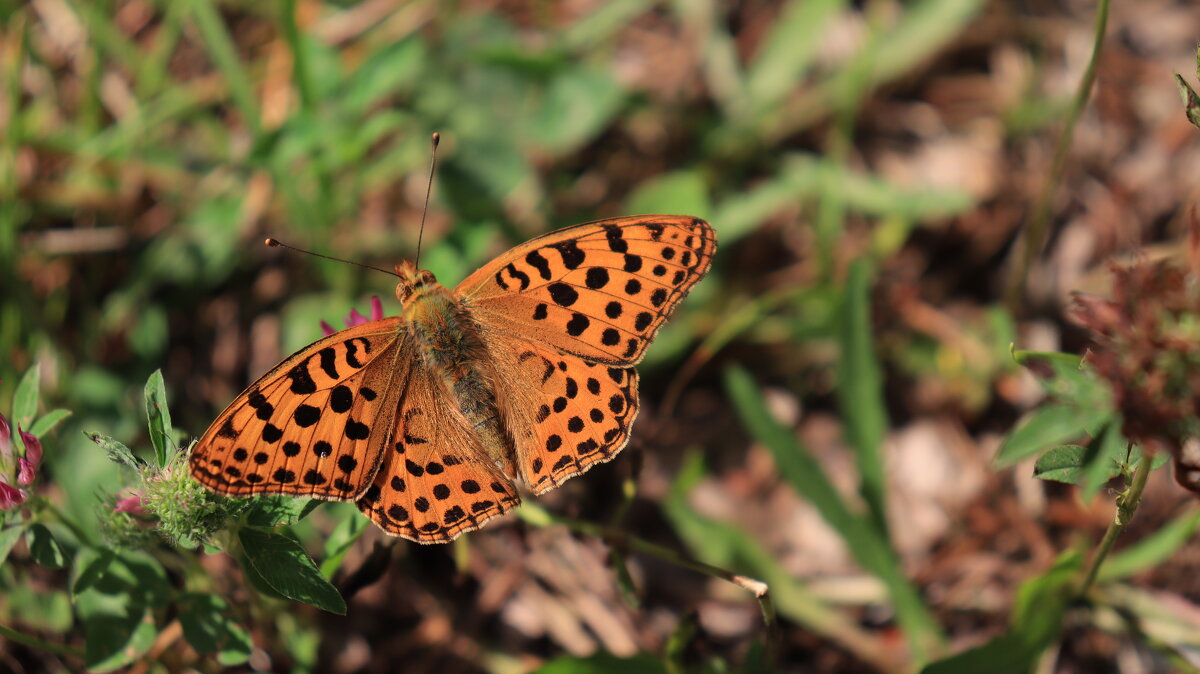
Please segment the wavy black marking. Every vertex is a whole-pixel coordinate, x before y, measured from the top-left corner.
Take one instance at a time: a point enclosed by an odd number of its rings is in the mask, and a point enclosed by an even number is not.
[[[330,347],[325,347],[319,352],[320,364],[321,369],[331,378],[337,380],[339,377],[336,366],[336,352],[334,348]]]
[[[539,250],[535,250],[528,253],[525,258],[526,263],[535,268],[543,280],[550,280],[552,277],[548,260],[540,254]]]
[[[530,284],[530,279],[528,275],[516,268],[514,264],[511,263],[504,269],[507,270],[510,276],[520,282],[520,290],[522,291],[528,288]]]
[[[348,365],[357,370],[363,366],[357,358],[357,344],[358,338],[349,340],[345,343],[346,347],[346,354],[345,359]],[[363,341],[366,342],[365,338]]]

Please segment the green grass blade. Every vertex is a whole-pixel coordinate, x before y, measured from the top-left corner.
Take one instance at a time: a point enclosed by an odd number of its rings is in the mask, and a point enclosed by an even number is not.
[[[886,644],[862,628],[849,616],[837,610],[812,594],[802,581],[791,576],[783,566],[747,532],[735,526],[710,520],[697,514],[687,503],[686,495],[703,475],[704,467],[699,456],[694,455],[684,464],[663,504],[663,510],[676,532],[698,558],[707,562],[735,568],[762,580],[769,586],[772,599],[780,614],[831,640],[882,671],[896,670],[894,655]]]
[[[292,56],[292,62],[293,80],[297,88],[302,110],[311,111],[315,103],[316,98],[304,43],[296,22],[296,0],[283,0],[282,10],[283,35],[291,50]]]
[[[261,133],[261,116],[249,77],[238,55],[232,39],[212,0],[186,0],[190,3],[191,15],[212,59],[223,76],[228,87],[232,98],[242,117],[244,122],[256,137]]]
[[[770,449],[782,475],[797,491],[814,505],[822,516],[842,537],[851,553],[863,567],[880,578],[888,588],[897,614],[897,619],[907,636],[916,660],[922,662],[941,640],[936,623],[914,588],[903,575],[897,558],[876,529],[850,510],[829,480],[820,464],[813,458],[788,429],[780,425],[769,413],[765,402],[749,374],[737,367],[726,371],[726,387],[742,422],[756,439]]]
[[[794,92],[813,62],[830,21],[845,4],[845,0],[792,0],[779,14],[747,70],[746,89],[751,105],[756,111],[773,106]]]
[[[886,539],[888,529],[885,517],[886,503],[886,487],[881,449],[888,424],[888,418],[884,401],[882,373],[874,347],[870,311],[870,294],[873,271],[868,261],[861,259],[852,264],[844,293],[839,324],[841,351],[837,373],[837,396],[844,422],[844,434],[854,451],[861,481],[860,492],[870,511],[873,522]]]

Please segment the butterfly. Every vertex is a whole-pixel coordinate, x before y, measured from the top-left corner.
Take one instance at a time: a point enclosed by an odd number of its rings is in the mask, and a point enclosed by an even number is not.
[[[664,322],[711,265],[716,246],[714,230],[703,219],[674,215],[641,215],[600,220],[561,229],[530,240],[495,258],[451,290],[409,261],[395,266],[402,314],[364,323],[332,334],[294,353],[253,383],[222,412],[193,448],[189,461],[192,476],[214,492],[234,496],[281,494],[335,501],[352,501],[383,531],[422,543],[445,543],[520,504],[517,481],[539,495],[615,456],[626,444],[639,409],[637,364]]]

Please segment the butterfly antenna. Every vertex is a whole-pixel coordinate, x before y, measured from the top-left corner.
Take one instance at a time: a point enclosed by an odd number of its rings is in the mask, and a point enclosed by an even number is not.
[[[440,140],[440,133],[434,132],[431,137],[432,147],[432,151],[431,166],[430,170],[422,215],[420,223],[417,250],[414,265],[419,269],[419,263],[424,224],[428,208],[432,185],[436,168],[437,150]]]
[[[382,272],[390,275],[397,276],[395,272],[381,268],[340,258],[314,252],[292,246],[273,238],[265,238],[265,244],[272,247],[281,247],[301,253],[339,262],[345,263],[364,268]]]

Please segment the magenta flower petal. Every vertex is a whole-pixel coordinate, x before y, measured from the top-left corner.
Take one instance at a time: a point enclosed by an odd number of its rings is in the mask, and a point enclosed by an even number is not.
[[[31,462],[35,470],[40,464],[43,452],[40,440],[35,436],[22,430],[18,424],[18,429],[25,446],[25,458]]]
[[[18,473],[17,480],[19,485],[24,486],[28,486],[33,483],[35,467],[33,463],[26,458],[20,458],[18,461]]]
[[[347,328],[353,327],[367,322],[367,318],[360,313],[356,308],[352,308],[351,312],[345,322]]]
[[[137,516],[144,516],[149,514],[143,506],[143,500],[140,494],[133,494],[125,498],[117,500],[114,507],[114,512],[122,512]]]
[[[26,499],[26,495],[24,491],[15,488],[1,481],[0,482],[0,510],[11,510],[23,504]]]
[[[352,308],[349,314],[344,320],[345,326],[351,328],[372,321],[381,320],[384,316],[382,302],[378,296],[372,296],[370,300],[370,319],[365,316],[356,308]],[[323,336],[330,336],[336,332],[332,326],[323,320],[319,323],[322,330]]]
[[[4,462],[12,458],[12,453],[11,428],[8,421],[3,414],[0,414],[0,462]]]

